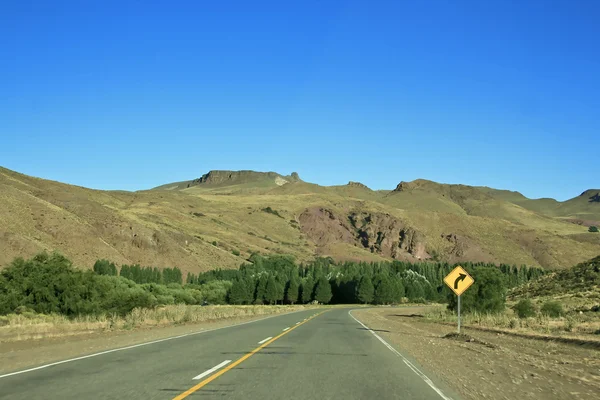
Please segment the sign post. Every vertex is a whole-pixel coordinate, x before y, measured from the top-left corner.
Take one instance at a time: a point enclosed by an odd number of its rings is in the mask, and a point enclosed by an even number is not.
[[[457,308],[458,316],[458,332],[460,335],[461,321],[461,316],[460,312],[461,308],[461,297],[462,296],[458,295],[458,310]]]
[[[457,307],[458,319],[458,333],[460,333],[461,323],[461,295],[474,283],[474,279],[460,266],[458,266],[444,278],[444,282],[458,297]]]

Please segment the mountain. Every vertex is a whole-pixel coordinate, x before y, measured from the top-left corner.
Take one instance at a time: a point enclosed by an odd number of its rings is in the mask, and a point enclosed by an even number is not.
[[[220,192],[220,189],[225,188],[238,191],[245,189],[274,188],[292,182],[299,182],[300,178],[295,171],[289,176],[284,176],[274,172],[259,172],[248,170],[235,171],[223,170],[212,170],[196,179],[188,181],[177,182],[159,186],[152,190],[185,190],[190,189],[195,190]]]
[[[377,191],[357,182],[334,186],[322,186],[302,181],[296,173],[284,175],[273,172],[238,171],[211,171],[193,180],[167,184],[154,189],[135,192],[93,190],[28,176],[0,167],[0,266],[19,256],[30,256],[42,250],[59,250],[80,265],[90,267],[98,258],[107,258],[120,264],[129,263],[161,267],[178,266],[185,271],[197,272],[216,267],[235,268],[254,252],[291,254],[301,261],[317,256],[330,256],[339,260],[396,260],[490,261],[501,263],[534,265],[557,269],[573,265],[600,254],[600,234],[588,233],[587,223],[600,220],[600,203],[595,201],[596,191],[592,190],[565,202],[533,200],[514,192],[462,185],[448,185],[425,180],[402,182],[393,190]]]

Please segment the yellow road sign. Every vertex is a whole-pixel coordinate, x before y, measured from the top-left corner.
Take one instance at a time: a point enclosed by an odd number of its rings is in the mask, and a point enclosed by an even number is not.
[[[474,283],[474,279],[460,266],[458,266],[444,278],[444,282],[459,296],[465,291]]]

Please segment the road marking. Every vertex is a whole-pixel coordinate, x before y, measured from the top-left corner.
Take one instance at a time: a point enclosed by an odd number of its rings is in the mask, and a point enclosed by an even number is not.
[[[348,313],[353,319],[361,325],[372,334],[390,350],[402,359],[405,364],[422,379],[444,400],[453,400],[452,398],[447,396],[438,388],[435,385],[430,379],[405,357],[382,338],[376,333],[352,315],[351,310]]]
[[[272,339],[272,337],[268,337],[268,338],[262,340],[258,342],[258,344],[262,344],[267,341],[271,339]]]
[[[0,376],[0,379],[16,375],[34,371],[62,364],[94,357],[106,354],[130,349],[167,341],[184,337],[196,335],[219,330],[253,323],[280,316],[292,314],[297,312],[306,311],[304,310],[300,310],[289,313],[278,314],[255,320],[222,327],[198,331],[180,335],[137,344],[123,347],[100,352],[92,354],[69,359],[51,363],[32,368],[5,374]]]
[[[281,333],[277,336],[269,340],[250,352],[246,354],[239,359],[204,380],[186,391],[177,396],[172,399],[174,400],[181,400],[194,393],[209,383],[233,368],[240,364],[247,359],[278,339],[304,324],[305,323],[316,317],[315,315],[305,321]],[[316,315],[320,315],[320,313]]]
[[[223,362],[212,368],[193,378],[195,380],[201,379],[202,378],[210,374],[231,362],[231,360],[227,360]]]
[[[285,327],[287,328],[283,329],[284,332],[290,329],[290,327]]]
[[[296,325],[300,324],[300,322],[297,322]]]

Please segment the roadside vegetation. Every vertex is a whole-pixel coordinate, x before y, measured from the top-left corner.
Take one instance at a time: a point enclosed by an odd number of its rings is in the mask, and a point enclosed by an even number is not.
[[[291,256],[252,256],[236,270],[214,270],[197,275],[187,274],[184,285],[181,269],[173,268],[142,267],[138,265],[123,265],[119,267],[107,260],[98,260],[91,270],[78,269],[65,257],[57,253],[41,253],[28,260],[18,258],[0,272],[0,315],[28,312],[43,314],[58,314],[70,317],[86,315],[125,315],[137,308],[153,308],[176,304],[198,305],[203,304],[250,304],[261,305],[318,303],[323,304],[393,304],[411,302],[437,302],[452,298],[448,289],[441,283],[443,278],[454,266],[444,263],[421,263],[413,264],[404,262],[356,263],[349,262],[337,264],[330,258],[320,258],[308,264],[297,264]],[[465,267],[473,273],[476,283],[465,298],[465,310],[489,307],[496,309],[503,307],[506,288],[527,281],[542,274],[541,270],[535,268],[503,266],[499,268],[493,265],[466,263]]]
[[[253,255],[237,269],[216,269],[198,274],[183,274],[178,267],[164,268],[134,265],[117,265],[108,260],[98,260],[91,270],[77,268],[65,257],[57,253],[41,253],[28,260],[18,258],[0,272],[0,340],[65,335],[106,330],[195,322],[289,311],[307,304],[356,304],[447,303],[445,307],[427,315],[430,320],[452,323],[456,322],[456,297],[442,282],[443,277],[453,269],[454,265],[438,262],[409,263],[405,262],[354,262],[336,263],[330,258],[319,258],[307,264],[297,264],[292,256],[267,256]],[[582,335],[600,335],[600,256],[572,268],[548,274],[537,268],[464,262],[463,266],[476,281],[462,296],[463,325],[489,329],[504,329],[526,333]]]
[[[481,289],[475,285],[482,283],[481,278],[485,278],[491,283],[490,277],[486,277],[487,273],[475,278],[475,284],[467,290],[461,299],[465,312],[462,316],[462,322],[466,326],[514,331],[525,334],[541,334],[546,335],[600,337],[600,256],[571,268],[550,273],[524,283],[506,291],[506,297],[497,297],[491,294],[481,295]],[[454,306],[456,302],[449,298],[449,305],[447,309],[441,309],[428,313],[427,317],[431,320],[449,323],[456,323],[457,319]],[[492,286],[483,282],[487,287]]]
[[[301,310],[310,306],[298,305],[262,306],[258,305],[238,306],[229,305],[199,306],[180,304],[151,308],[137,308],[124,315],[111,314],[89,315],[82,315],[73,317],[57,314],[39,314],[31,311],[19,310],[18,314],[13,313],[8,315],[0,316],[0,342],[5,342],[54,337],[59,337],[108,331],[155,327],[192,323],[210,322],[222,320],[241,319]]]

